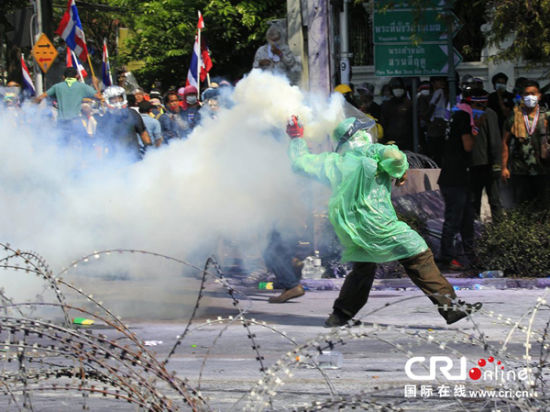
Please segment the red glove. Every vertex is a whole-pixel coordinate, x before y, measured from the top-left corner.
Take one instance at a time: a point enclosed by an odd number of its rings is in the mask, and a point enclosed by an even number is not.
[[[297,138],[301,138],[303,137],[304,129],[302,125],[298,122],[298,120],[297,116],[293,115],[288,122],[286,131],[290,138],[292,139]]]

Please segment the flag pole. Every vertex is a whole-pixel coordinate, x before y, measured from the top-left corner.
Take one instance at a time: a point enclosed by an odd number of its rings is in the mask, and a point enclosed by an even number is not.
[[[98,93],[102,93],[101,92],[99,88],[98,82],[95,80],[96,78],[93,67],[91,61],[89,53],[88,52],[87,57],[88,62],[92,75],[92,83],[94,87]]]
[[[95,77],[94,69],[93,68],[90,57],[89,53],[87,54],[87,58],[89,65],[89,66],[91,70],[92,76]]]
[[[200,96],[200,85],[201,65],[202,56],[201,37],[201,29],[199,25],[198,30],[198,47],[199,45],[197,64],[197,86],[198,96]],[[199,12],[199,20],[200,18],[200,10]]]
[[[75,67],[79,75],[78,77],[79,77],[81,83],[85,83],[80,70],[79,63],[77,59],[76,55],[72,49],[68,48],[66,49],[69,50],[70,50],[71,56],[75,59],[72,59],[73,64],[74,64],[77,66]]]
[[[107,38],[104,38],[103,43],[103,45],[105,53],[106,60],[105,64],[107,65],[108,71],[107,73],[109,78],[110,84],[111,85],[113,85],[113,82],[110,67],[108,51],[107,44]]]

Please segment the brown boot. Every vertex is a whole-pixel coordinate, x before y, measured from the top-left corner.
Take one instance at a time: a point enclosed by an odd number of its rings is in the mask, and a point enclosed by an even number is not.
[[[304,288],[300,284],[290,289],[287,289],[282,293],[278,296],[274,297],[270,297],[268,300],[269,303],[283,303],[293,298],[296,298],[301,296],[305,294]]]

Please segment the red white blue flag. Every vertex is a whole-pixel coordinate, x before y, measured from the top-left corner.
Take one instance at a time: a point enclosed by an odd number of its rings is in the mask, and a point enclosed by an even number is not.
[[[66,68],[67,67],[75,67],[77,70],[80,76],[80,80],[83,81],[83,80],[88,74],[76,56],[74,52],[69,48],[67,48]]]
[[[102,78],[103,84],[107,87],[112,85],[112,78],[110,69],[109,58],[106,39],[105,38],[103,43],[102,64]]]
[[[205,25],[204,24],[204,20],[200,11],[198,11],[198,15],[199,19],[198,20],[197,29],[200,30],[204,29]]]
[[[22,78],[23,76],[23,88],[28,92],[30,96],[34,96],[36,94],[36,90],[31,77],[27,66],[24,60],[23,56],[21,56]]]
[[[200,52],[200,48],[198,42],[198,36],[195,36],[195,40],[193,50],[191,57],[191,61],[187,77],[187,85],[191,85],[197,88],[199,82],[197,73],[199,64],[202,70],[202,62],[199,62],[200,56],[201,56]]]
[[[194,86],[198,88],[199,79],[198,72],[200,66],[200,81],[204,81],[206,78],[208,73],[212,67],[212,62],[209,53],[209,51],[203,39],[200,39],[200,31],[205,27],[203,18],[199,10],[198,14],[199,17],[193,50],[191,57],[190,67],[188,71],[187,80],[186,84]]]
[[[66,10],[58,27],[55,33],[64,39],[69,48],[74,51],[79,58],[83,61],[87,59],[88,53],[85,37],[75,2],[75,0],[68,0],[67,10]]]

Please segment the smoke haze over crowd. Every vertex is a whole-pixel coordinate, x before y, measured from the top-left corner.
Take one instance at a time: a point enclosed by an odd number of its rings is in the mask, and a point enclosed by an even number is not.
[[[188,139],[172,142],[167,146],[150,150],[142,161],[132,164],[124,161],[97,162],[94,154],[55,146],[55,131],[44,117],[44,108],[26,104],[21,115],[26,120],[20,125],[10,112],[0,112],[0,137],[3,147],[0,171],[3,181],[0,190],[0,197],[4,206],[0,221],[3,240],[18,248],[35,250],[50,262],[55,273],[71,261],[95,250],[114,248],[142,249],[189,260],[200,266],[203,262],[195,260],[214,252],[218,239],[228,239],[244,248],[264,242],[274,223],[282,230],[302,224],[308,212],[302,193],[305,180],[293,172],[287,155],[288,139],[284,132],[289,115],[297,114],[306,126],[306,139],[323,144],[328,133],[343,118],[342,99],[338,97],[330,99],[305,95],[282,78],[261,71],[254,71],[237,85],[232,93],[233,105],[228,109],[221,109],[216,119],[205,118]]]

